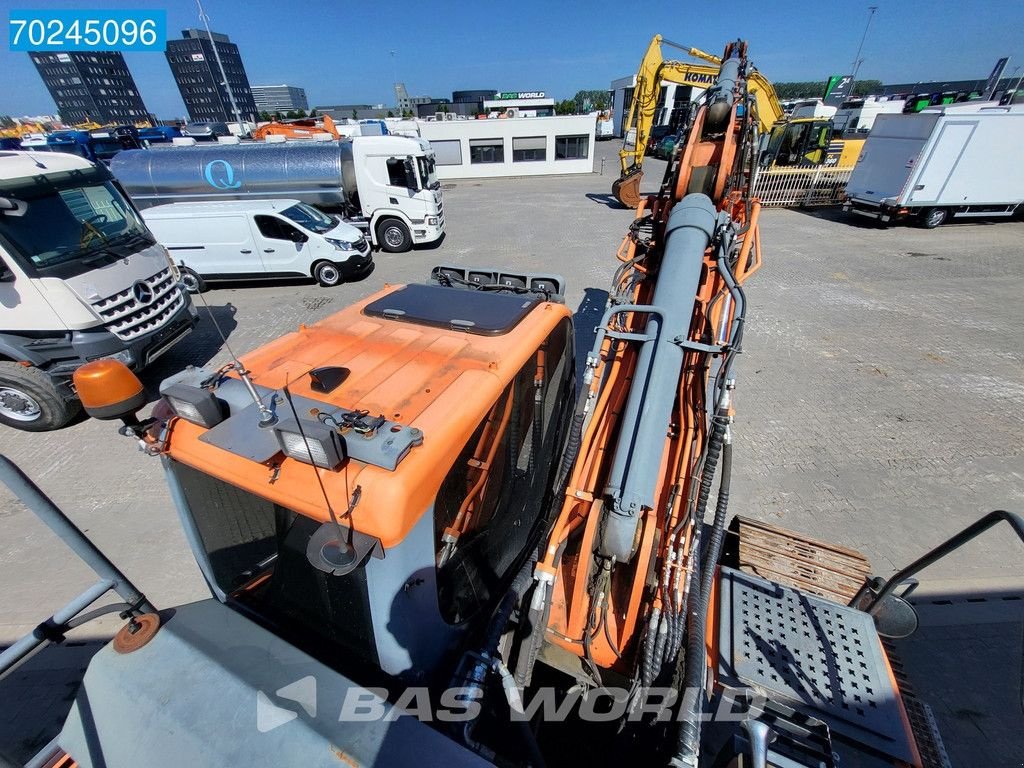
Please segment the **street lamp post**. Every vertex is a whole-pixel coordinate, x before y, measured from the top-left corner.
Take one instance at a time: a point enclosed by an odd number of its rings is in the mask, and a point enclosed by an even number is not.
[[[230,104],[240,131],[244,133],[245,129],[242,122],[241,115],[226,75],[216,43],[213,39],[209,24],[209,19],[204,10],[200,0],[196,0],[200,18],[203,23],[217,63],[229,100]]]

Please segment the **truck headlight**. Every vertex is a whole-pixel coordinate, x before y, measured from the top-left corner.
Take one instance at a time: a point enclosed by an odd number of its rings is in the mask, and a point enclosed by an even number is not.
[[[439,218],[436,216],[427,216],[426,221],[427,225],[434,226],[438,225]]]
[[[161,393],[176,415],[189,422],[208,429],[214,427],[225,419],[225,406],[212,391],[182,383],[172,385]]]
[[[327,242],[334,246],[337,250],[344,251],[349,251],[354,250],[352,243],[345,241],[337,239],[329,238],[325,238]]]
[[[136,361],[131,350],[126,349],[116,353],[91,359],[110,359],[118,361],[129,367]]]
[[[285,455],[298,461],[331,470],[335,469],[347,459],[347,450],[344,439],[333,429],[321,423],[303,420],[300,428],[299,423],[293,419],[287,419],[274,428],[280,448]]]

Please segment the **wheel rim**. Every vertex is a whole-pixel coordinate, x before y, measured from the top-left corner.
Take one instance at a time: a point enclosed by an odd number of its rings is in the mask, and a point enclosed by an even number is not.
[[[945,217],[944,211],[939,210],[935,210],[930,212],[928,216],[928,221],[930,224],[937,225],[941,224]]]
[[[24,422],[30,422],[39,418],[42,410],[36,400],[29,395],[19,390],[8,387],[0,387],[0,414],[17,421]]]
[[[405,239],[403,231],[398,226],[391,226],[385,229],[384,238],[387,245],[391,247],[398,247],[402,245]]]
[[[339,281],[340,275],[337,269],[332,265],[323,265],[318,271],[320,281],[326,283],[333,284]]]

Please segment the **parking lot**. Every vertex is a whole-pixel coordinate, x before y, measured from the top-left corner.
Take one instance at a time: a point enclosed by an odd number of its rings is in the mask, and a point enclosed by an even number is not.
[[[956,223],[931,231],[910,227],[880,229],[831,211],[769,210],[762,217],[765,266],[748,284],[749,316],[738,372],[736,442],[731,510],[864,551],[879,573],[886,576],[991,509],[1024,510],[1024,301],[1024,223]],[[445,262],[559,272],[567,277],[569,306],[599,302],[617,263],[613,255],[632,217],[608,195],[618,165],[613,141],[598,145],[597,169],[606,158],[604,175],[449,182],[445,187],[448,236],[438,248],[403,254],[377,254],[375,272],[359,282],[330,289],[296,282],[217,286],[196,302],[204,319],[196,332],[143,376],[148,386],[189,364],[223,363],[229,356],[211,321],[215,320],[239,355],[305,323],[311,323],[390,283],[424,280],[433,264]],[[919,592],[930,600],[920,646],[907,645],[905,658],[919,692],[928,697],[928,682],[988,674],[972,704],[944,682],[931,695],[955,765],[1018,765],[1020,753],[1020,635],[1023,547],[999,529],[928,571]],[[160,607],[204,597],[205,589],[182,535],[156,459],[145,456],[109,422],[84,420],[48,435],[0,431],[0,450],[23,468]],[[0,490],[0,646],[6,645],[89,583],[89,572],[27,512]],[[664,164],[648,161],[648,188],[653,186]],[[113,630],[116,621],[89,627],[90,638]],[[1017,733],[999,726],[1015,712]],[[972,642],[970,626],[977,626],[984,640]],[[43,678],[19,683],[33,692]]]

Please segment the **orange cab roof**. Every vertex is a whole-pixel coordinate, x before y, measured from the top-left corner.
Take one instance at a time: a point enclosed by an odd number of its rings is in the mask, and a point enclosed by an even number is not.
[[[506,386],[562,319],[572,315],[564,305],[541,301],[507,334],[489,336],[364,315],[363,308],[404,286],[392,286],[313,325],[304,326],[242,357],[256,385],[279,390],[287,383],[292,393],[337,407],[365,410],[422,431],[423,439],[393,471],[351,460],[337,470],[318,470],[335,512],[340,517],[348,507],[349,494],[359,484],[363,494],[351,517],[356,530],[379,538],[385,547],[392,547],[405,537],[430,505],[450,467]],[[172,427],[167,450],[172,458],[311,518],[326,521],[330,518],[312,465],[279,456],[280,472],[275,479],[271,468],[199,440],[207,430],[178,418]],[[311,390],[308,370],[323,366],[342,366],[350,373],[340,386],[327,394]]]

